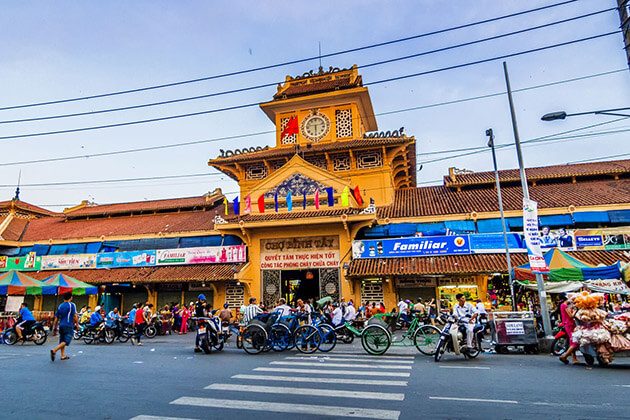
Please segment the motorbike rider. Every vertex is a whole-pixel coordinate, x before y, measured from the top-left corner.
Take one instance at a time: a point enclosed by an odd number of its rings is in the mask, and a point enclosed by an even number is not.
[[[467,347],[472,349],[473,343],[472,345],[474,329],[478,313],[472,303],[466,302],[465,294],[459,293],[456,296],[457,303],[453,306],[453,314],[459,321],[460,326],[459,327],[462,334],[465,334],[466,338]]]
[[[222,323],[229,323],[232,317],[232,314],[228,303],[224,303],[223,308],[219,313],[219,317]]]
[[[98,331],[102,327],[104,320],[101,314],[101,307],[97,306],[94,311],[90,317],[90,325],[94,330]]]
[[[352,300],[350,300],[347,305],[345,313],[343,317],[345,321],[350,322],[354,321],[357,315],[357,312],[355,308],[354,309],[354,304]]]
[[[116,332],[120,335],[121,331],[119,331],[120,322],[122,318],[117,307],[114,308],[114,309],[107,314],[106,321],[106,325],[111,328],[116,330]]]
[[[26,302],[22,302],[19,312],[19,316],[20,322],[15,326],[15,330],[19,340],[23,340],[23,331],[25,330],[29,331],[31,327],[35,324],[36,320],[29,309]]]
[[[194,306],[194,316],[198,318],[203,318],[207,316],[207,312],[208,306],[205,295],[203,294],[199,294],[196,302]],[[195,347],[194,352],[201,352],[202,350],[199,345],[201,337],[197,334],[195,342]],[[198,321],[199,326],[203,321]]]
[[[332,323],[333,327],[337,327],[342,324],[343,324],[344,320],[344,313],[343,306],[336,302],[333,305],[335,309],[333,310],[332,315]]]

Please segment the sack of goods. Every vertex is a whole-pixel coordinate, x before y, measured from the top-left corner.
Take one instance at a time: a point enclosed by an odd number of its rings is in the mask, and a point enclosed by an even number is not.
[[[610,341],[611,337],[610,333],[600,324],[596,324],[598,325],[589,328],[585,327],[577,327],[573,334],[573,340],[582,346],[585,346],[590,344],[594,344],[594,345],[606,343]]]
[[[605,320],[603,324],[607,330],[611,333],[610,347],[615,352],[627,351],[630,350],[630,332],[628,326],[629,314],[626,313],[617,315],[610,319]]]
[[[607,315],[607,312],[603,310],[599,309],[580,309],[575,313],[575,318],[580,321],[586,323],[598,323],[603,322]]]
[[[600,293],[590,293],[586,291],[582,292],[569,294],[569,297],[572,301],[575,306],[579,309],[596,309],[604,304],[604,294]]]

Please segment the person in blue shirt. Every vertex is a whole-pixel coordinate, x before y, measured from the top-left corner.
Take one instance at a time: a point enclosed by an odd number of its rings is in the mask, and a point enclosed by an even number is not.
[[[55,361],[56,352],[61,350],[61,360],[65,360],[69,359],[65,352],[66,346],[69,346],[72,340],[74,328],[78,328],[78,317],[76,307],[74,303],[72,303],[72,293],[67,293],[63,295],[64,302],[60,304],[55,315],[53,330],[54,331],[58,322],[59,326],[59,344],[54,348],[50,352],[51,361]]]
[[[19,312],[19,323],[15,326],[16,334],[18,335],[18,339],[21,340],[23,339],[23,333],[24,329],[31,328],[36,322],[34,317],[28,307],[27,302],[22,302]]]
[[[122,320],[121,319],[120,312],[119,314],[118,308],[115,308],[107,314],[106,325],[112,328],[116,327],[118,321]]]
[[[90,317],[90,326],[94,328],[98,327],[104,322],[103,317],[101,314],[101,306],[96,306],[95,310],[91,316]]]

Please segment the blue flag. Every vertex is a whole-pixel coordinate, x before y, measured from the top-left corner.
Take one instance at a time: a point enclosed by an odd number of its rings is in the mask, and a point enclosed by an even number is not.
[[[303,209],[305,210],[307,206],[307,191],[305,190],[303,190]]]
[[[327,197],[328,201],[328,205],[329,207],[333,207],[334,205],[334,192],[333,187],[330,187],[326,188]]]
[[[278,193],[277,189],[274,194],[274,204],[275,212],[277,213],[279,210]]]
[[[238,196],[234,198],[233,203],[233,210],[235,215],[239,215],[240,213],[240,209],[239,200]]]
[[[293,204],[292,203],[292,194],[291,190],[289,190],[286,197],[287,210],[290,212],[292,211]]]

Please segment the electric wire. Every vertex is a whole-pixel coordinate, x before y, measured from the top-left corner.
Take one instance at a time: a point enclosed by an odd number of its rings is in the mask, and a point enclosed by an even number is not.
[[[365,50],[412,40],[448,32],[480,25],[549,9],[577,2],[577,0],[568,0],[548,5],[535,8],[460,25],[387,41],[315,56],[279,63],[215,75],[144,87],[86,96],[8,106],[0,107],[0,111],[5,110],[24,108],[56,104],[80,101],[146,91],[212,80],[239,75],[291,65]]]
[[[263,131],[192,141],[162,145],[97,153],[58,157],[26,160],[13,162],[0,162],[0,167],[43,163],[111,156],[167,149],[225,141],[277,133],[276,130]],[[449,101],[411,107],[372,114],[372,116],[381,116],[433,108],[506,95],[506,91],[489,94],[476,96]],[[517,93],[589,79],[628,71],[624,68],[557,81],[512,90]],[[418,153],[417,156],[421,156],[437,154],[448,153],[448,150],[443,151]],[[468,149],[458,149],[453,151],[475,150],[467,148]],[[353,117],[353,120],[358,120],[362,117]]]
[[[8,124],[29,122],[58,119],[107,113],[158,106],[208,98],[249,91],[276,86],[281,82],[274,82],[200,95],[155,102],[112,108],[90,111],[45,116],[7,120],[0,120],[0,124]],[[615,10],[617,8],[609,8],[602,10],[577,16],[519,30],[463,43],[404,56],[370,63],[357,66],[363,69],[424,56],[482,43],[545,28],[578,20]],[[369,82],[363,85],[370,85]]]
[[[127,126],[164,121],[229,111],[248,108],[258,106],[259,102],[255,102],[189,113],[139,120],[70,129],[6,136],[0,136],[0,140],[4,140],[25,138],[81,132]],[[403,75],[384,79],[364,84],[364,86],[381,84],[447,71],[490,62],[533,53],[560,47],[589,41],[613,35],[618,35],[618,31],[614,31],[578,39],[527,50],[489,58],[436,69]]]

